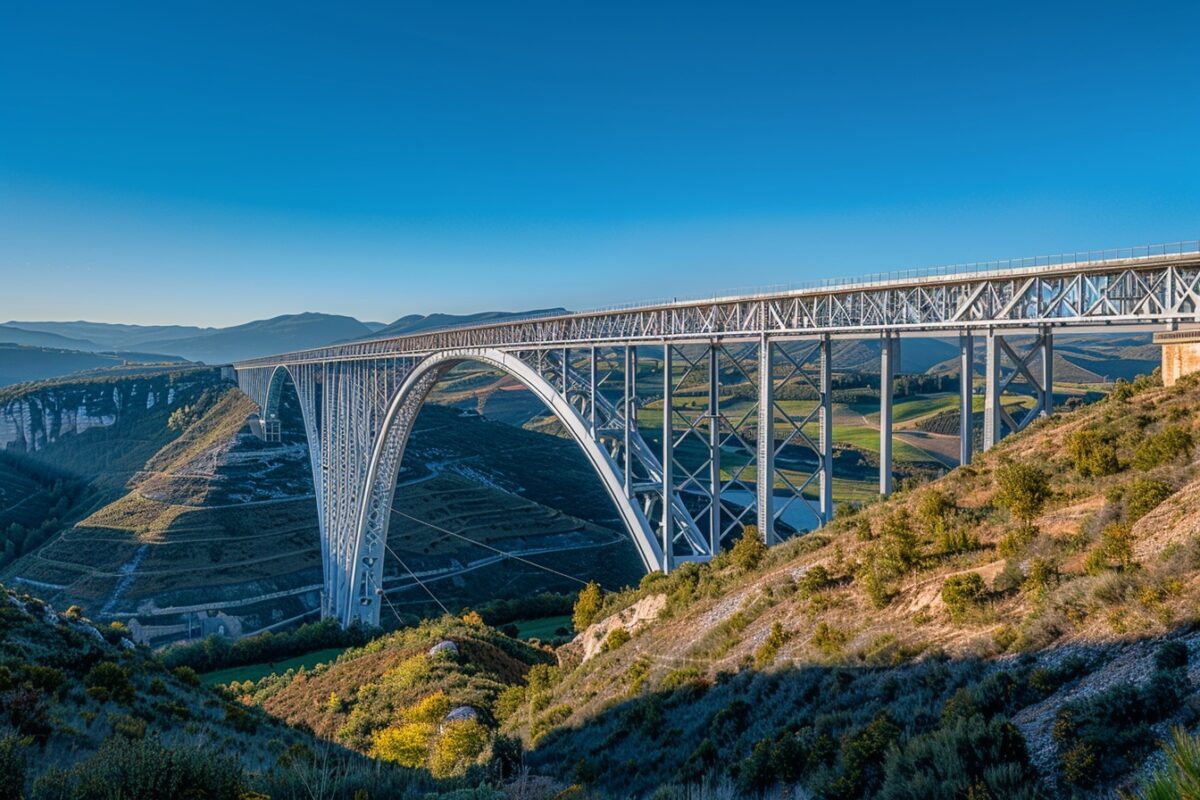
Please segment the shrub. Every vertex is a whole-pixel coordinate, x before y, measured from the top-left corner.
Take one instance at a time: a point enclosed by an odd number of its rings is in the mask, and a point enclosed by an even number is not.
[[[77,800],[107,800],[126,797],[153,798],[206,798],[210,800],[239,800],[249,788],[244,786],[242,768],[237,758],[218,750],[195,747],[165,747],[154,736],[138,742],[110,735],[91,757],[68,770],[50,770],[34,781],[34,798],[73,798]]]
[[[179,666],[174,669],[173,673],[179,680],[188,685],[194,687],[199,686],[201,682],[197,673],[193,668],[186,666]]]
[[[918,539],[910,525],[907,511],[901,508],[886,517],[881,528],[880,536],[883,544],[880,554],[884,560],[885,569],[897,576],[906,573],[918,564],[920,556]]]
[[[1023,590],[1038,598],[1043,598],[1057,582],[1059,577],[1059,571],[1052,560],[1042,557],[1035,557],[1030,560],[1028,573],[1022,585]]]
[[[1018,560],[1014,558],[1007,558],[1004,567],[994,578],[992,586],[992,591],[999,594],[1003,594],[1020,589],[1024,584],[1026,576],[1022,569]]]
[[[594,581],[590,581],[580,593],[574,605],[572,615],[575,631],[583,631],[597,619],[602,609],[603,601],[601,590],[598,584]]]
[[[1003,536],[998,543],[998,552],[1006,558],[1011,558],[1022,553],[1027,546],[1036,538],[1037,530],[1032,524],[1024,523]]]
[[[1138,800],[1191,800],[1200,796],[1200,739],[1190,735],[1182,728],[1177,727],[1172,730],[1171,743],[1162,745],[1167,757],[1166,765],[1141,781],[1135,795]]]
[[[1171,640],[1163,643],[1156,652],[1154,661],[1156,669],[1165,671],[1183,669],[1187,667],[1189,662],[1189,652],[1187,647],[1183,642]]]
[[[934,487],[923,492],[917,504],[916,513],[919,521],[923,524],[930,535],[936,535],[945,529],[948,515],[955,509],[954,503],[941,491]]]
[[[1074,468],[1082,477],[1101,477],[1117,473],[1120,469],[1116,445],[1111,436],[1089,428],[1074,431],[1067,439],[1067,452]]]
[[[624,627],[616,627],[610,631],[606,638],[602,648],[603,651],[609,651],[617,649],[632,639],[631,635]]]
[[[1175,712],[1185,692],[1186,677],[1174,672],[1158,670],[1142,685],[1118,684],[1096,694],[1062,706],[1056,716],[1053,735],[1058,747],[1060,768],[1066,781],[1080,787],[1096,786],[1122,773],[1138,762],[1148,751],[1154,738],[1151,725]]]
[[[1111,523],[1103,529],[1100,545],[1100,549],[1108,563],[1127,569],[1133,565],[1132,534],[1130,525],[1123,523]]]
[[[748,525],[743,528],[741,537],[735,542],[730,551],[731,562],[741,571],[749,571],[759,567],[768,550],[756,525]]]
[[[956,620],[961,620],[969,613],[978,609],[982,601],[986,596],[986,587],[982,577],[976,571],[962,574],[949,576],[944,580],[941,595],[952,618]]]
[[[445,724],[441,732],[434,743],[429,759],[430,772],[436,777],[448,777],[463,772],[471,764],[476,762],[486,749],[491,739],[489,730],[477,720],[457,720]]]
[[[761,669],[772,664],[779,650],[787,641],[789,637],[782,627],[781,622],[775,621],[769,633],[755,653],[755,666]]]
[[[912,738],[888,752],[885,765],[886,777],[878,795],[879,800],[956,800],[960,798],[1003,798],[1007,800],[1034,800],[1042,796],[1038,789],[1038,775],[1030,763],[1024,738],[1013,724],[999,717],[988,719],[979,714],[950,717],[935,730]]]
[[[872,552],[869,551],[856,576],[872,605],[877,609],[882,609],[890,603],[892,596],[892,592],[884,574]]]
[[[1136,521],[1151,511],[1173,493],[1171,486],[1161,481],[1142,478],[1137,478],[1130,482],[1125,497],[1130,522]]]
[[[701,672],[696,668],[690,667],[673,670],[664,675],[660,688],[665,691],[671,691],[682,688],[695,686],[701,682]]]
[[[0,737],[0,788],[0,796],[20,800],[23,796],[27,767],[27,760],[19,737],[14,734],[9,734]]]
[[[841,653],[845,645],[849,640],[849,633],[833,626],[825,622],[821,622],[816,627],[812,640],[813,645],[819,650],[829,656],[834,656]]]
[[[435,725],[428,722],[408,722],[383,729],[373,733],[371,753],[374,757],[410,768],[416,768],[424,766],[429,753],[430,743],[436,731]]]
[[[443,691],[439,690],[419,700],[420,701],[401,712],[401,717],[407,722],[436,724],[442,721],[449,712],[451,707],[450,700]]]
[[[1048,475],[1038,467],[1022,463],[1009,463],[999,468],[996,475],[998,490],[994,500],[1016,517],[1026,523],[1030,522],[1040,514],[1051,494]]]
[[[1147,471],[1189,455],[1194,445],[1193,435],[1187,428],[1172,426],[1143,440],[1134,451],[1133,464],[1139,470]]]
[[[630,667],[625,674],[626,686],[626,695],[631,696],[638,694],[647,681],[650,671],[650,662],[644,658],[641,658]]]
[[[827,588],[832,584],[832,580],[827,569],[821,565],[817,565],[810,568],[799,578],[797,585],[802,596],[808,597]]]
[[[939,553],[945,555],[951,555],[977,549],[979,545],[979,539],[966,528],[959,526],[949,526],[943,525],[936,535],[936,548]]]
[[[128,670],[110,661],[101,661],[94,665],[85,676],[84,683],[87,688],[87,693],[99,702],[106,702],[110,699],[126,704],[131,703],[134,698],[134,687],[130,679]]]

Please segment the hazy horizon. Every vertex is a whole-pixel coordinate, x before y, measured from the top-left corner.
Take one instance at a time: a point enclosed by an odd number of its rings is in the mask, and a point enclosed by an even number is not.
[[[734,11],[688,4],[579,6],[530,3],[523,13],[486,4],[431,10],[379,6],[348,13],[316,5],[267,3],[234,10],[133,3],[114,8],[77,4],[9,8],[0,44],[0,318],[226,326],[308,309],[386,323],[410,313],[462,313],[561,306],[578,309],[908,268],[1200,238],[1200,113],[1193,102],[1200,52],[1173,42],[1200,22],[1200,6],[1185,4],[1142,10],[1111,4],[837,8],[770,4]]]

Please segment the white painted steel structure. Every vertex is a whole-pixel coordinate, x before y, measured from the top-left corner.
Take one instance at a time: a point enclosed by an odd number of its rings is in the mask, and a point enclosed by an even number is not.
[[[1053,331],[1083,331],[1110,326],[1170,327],[1200,321],[1200,242],[910,273],[794,289],[531,318],[331,346],[236,363],[238,385],[260,406],[266,423],[277,419],[280,389],[289,378],[299,395],[317,489],[325,583],[323,613],[347,624],[357,619],[379,622],[384,545],[396,475],[416,415],[435,381],[457,363],[480,362],[516,378],[542,400],[582,448],[626,524],[647,568],[668,570],[682,561],[709,559],[744,523],[755,522],[769,543],[777,540],[785,515],[798,504],[825,522],[832,516],[832,339],[879,338],[882,354],[880,491],[891,490],[891,384],[902,336],[958,336],[964,373],[972,375],[977,338],[985,342],[985,449],[1052,409]],[[961,382],[962,462],[970,461],[973,401],[971,381]],[[722,382],[733,379],[751,388],[734,414],[722,408]],[[1034,407],[1015,416],[1000,399],[1015,383],[1035,398]],[[650,415],[662,422],[657,442],[637,424]],[[644,401],[648,384],[656,400]]]

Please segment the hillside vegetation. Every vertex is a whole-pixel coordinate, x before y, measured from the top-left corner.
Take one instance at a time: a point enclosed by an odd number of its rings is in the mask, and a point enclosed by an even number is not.
[[[282,800],[456,797],[489,800],[503,796],[499,791],[478,787],[503,781],[506,774],[489,738],[479,749],[481,723],[445,721],[434,714],[442,704],[424,703],[422,716],[440,724],[434,735],[438,779],[427,769],[410,769],[398,758],[371,759],[314,737],[305,724],[291,727],[225,691],[204,687],[190,667],[168,668],[146,648],[133,645],[120,625],[97,627],[72,608],[60,615],[37,599],[0,588],[0,796],[17,800],[87,800],[189,798],[209,800]],[[510,681],[522,674],[524,662],[546,657],[503,642],[491,647],[485,633],[454,636],[463,646],[462,653]],[[411,633],[403,645],[393,640],[372,642],[365,653],[347,653],[346,662],[416,644],[421,634],[438,634],[430,627]],[[489,679],[471,674],[458,683],[446,682],[447,696],[460,697],[457,686],[489,689]],[[379,702],[391,701],[390,687],[379,687]],[[321,697],[320,710],[333,706],[332,697]],[[430,672],[438,670],[438,656],[431,656]],[[380,708],[379,716],[391,718],[390,711]]]
[[[532,748],[526,760],[534,770],[581,781],[608,795],[646,794],[656,787],[728,780],[747,795],[782,785],[799,786],[819,797],[1097,797],[1133,780],[1171,724],[1194,723],[1194,622],[1200,594],[1200,482],[1194,457],[1200,389],[1192,378],[1169,390],[1142,378],[1119,386],[1108,400],[1044,421],[933,484],[853,512],[843,509],[836,524],[768,552],[750,537],[709,565],[684,565],[670,575],[650,574],[638,589],[610,596],[588,617],[598,619],[660,599],[659,619],[629,626],[593,625],[563,656],[548,685],[532,686],[502,727]]]
[[[245,702],[326,738],[386,762],[427,770],[436,778],[450,777],[481,769],[494,777],[512,772],[518,761],[520,745],[495,734],[499,721],[510,714],[527,680],[535,685],[551,673],[552,655],[487,627],[476,614],[461,620],[445,617],[375,639],[363,647],[347,649],[334,662],[229,685],[228,690]]]

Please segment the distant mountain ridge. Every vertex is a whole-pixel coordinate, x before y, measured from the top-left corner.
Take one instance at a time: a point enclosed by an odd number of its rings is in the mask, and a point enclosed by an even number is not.
[[[155,341],[153,347],[191,359],[208,363],[224,363],[278,353],[317,347],[338,341],[361,338],[371,334],[371,328],[352,317],[309,312],[283,315],[227,328],[215,329],[195,336]]]
[[[0,325],[0,344],[9,344],[34,347],[48,347],[86,352],[92,352],[103,348],[98,347],[95,342],[86,339],[70,337],[57,333],[20,327],[10,323]]]
[[[533,316],[548,316],[569,313],[565,308],[550,308],[515,312],[489,311],[463,315],[436,313],[426,315],[414,314],[403,316],[390,324],[370,334],[370,338],[383,338],[403,336],[440,328],[467,325],[480,325]]]
[[[129,352],[91,352],[78,350],[14,344],[0,341],[0,387],[37,380],[43,380],[86,371],[119,367],[131,363],[156,363],[182,361],[178,356]]]
[[[443,327],[498,322],[526,316],[565,313],[563,308],[511,312],[489,311],[463,315],[437,313],[406,315],[389,324],[378,322],[363,322],[349,316],[309,312],[283,315],[223,328],[169,325],[134,325],[80,321],[11,321],[0,325],[0,343],[78,351],[82,353],[117,352],[159,353],[212,364],[230,362],[335,343],[406,335]]]
[[[74,349],[87,350],[127,350],[146,347],[148,343],[160,340],[178,339],[210,332],[218,329],[178,325],[140,325],[83,321],[14,321],[5,322],[0,328],[18,328],[25,331],[52,334],[91,344],[91,348],[76,345]],[[69,346],[62,344],[56,346]]]

